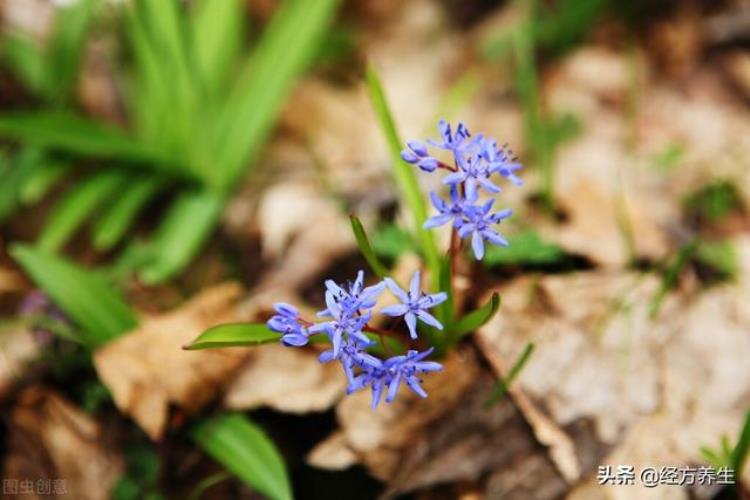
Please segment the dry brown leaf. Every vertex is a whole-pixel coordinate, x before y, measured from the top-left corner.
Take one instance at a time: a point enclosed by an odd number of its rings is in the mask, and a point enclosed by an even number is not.
[[[479,345],[511,363],[529,340],[535,342],[537,349],[518,378],[517,385],[547,409],[558,425],[566,426],[581,418],[593,419],[598,440],[614,445],[611,451],[599,464],[628,464],[642,467],[703,462],[698,450],[703,445],[715,446],[723,432],[735,437],[750,401],[750,365],[746,362],[750,354],[750,309],[746,299],[750,294],[750,237],[736,239],[743,268],[738,283],[718,286],[686,296],[669,295],[657,319],[648,316],[649,302],[657,286],[656,278],[628,273],[589,272],[541,278],[536,295],[530,292],[532,283],[521,278],[504,289],[502,313],[478,333],[482,341]],[[660,498],[683,491],[657,488],[652,491],[604,487],[600,490],[588,483],[575,498],[591,498],[592,490],[606,498]]]
[[[318,360],[318,352],[311,349],[296,349],[278,345],[269,345],[253,349],[251,357],[228,388],[224,398],[224,404],[231,409],[250,409],[262,406],[267,406],[283,412],[300,413],[327,410],[345,393],[346,379],[339,366],[335,363],[321,364]]]
[[[124,470],[122,458],[107,447],[107,436],[100,424],[54,392],[40,387],[31,387],[19,395],[15,406],[10,413],[8,451],[3,470],[3,477],[17,480],[19,489],[22,481],[32,481],[32,492],[36,491],[36,495],[22,495],[18,498],[48,498],[57,487],[58,497],[63,490],[65,497],[86,500],[108,499],[112,488]]]
[[[41,349],[40,344],[34,337],[33,333],[24,326],[20,325],[18,327],[0,334],[0,399],[3,399],[7,392],[13,385],[15,380],[22,375],[28,363],[37,357]]]
[[[201,351],[185,351],[181,347],[193,340],[206,329],[217,324],[242,320],[234,307],[243,289],[237,283],[227,283],[205,290],[175,310],[156,317],[145,318],[136,330],[104,346],[94,353],[94,362],[98,375],[111,391],[119,409],[133,418],[151,438],[157,440],[162,437],[167,423],[169,405],[173,404],[189,413],[195,412],[214,397],[228,377],[237,369],[248,354],[247,349],[216,349]]]

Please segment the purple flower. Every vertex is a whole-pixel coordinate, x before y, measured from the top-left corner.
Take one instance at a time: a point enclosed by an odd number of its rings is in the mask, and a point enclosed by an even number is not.
[[[454,228],[458,229],[462,224],[464,213],[464,205],[468,202],[472,202],[476,199],[466,200],[460,196],[457,186],[453,185],[450,188],[450,193],[451,205],[438,196],[436,192],[430,192],[430,197],[433,204],[437,210],[438,214],[430,218],[424,223],[423,228],[428,229],[440,226],[452,220]]]
[[[403,290],[390,278],[385,278],[385,282],[390,290],[402,303],[383,308],[380,312],[383,314],[394,317],[403,315],[409,330],[412,339],[417,339],[416,325],[417,319],[431,326],[442,330],[442,324],[426,310],[441,303],[447,299],[447,294],[444,292],[426,295],[420,291],[420,272],[416,271],[411,280],[408,294]]]
[[[473,205],[464,207],[464,212],[466,219],[458,229],[458,233],[461,238],[466,238],[471,235],[472,249],[477,260],[482,260],[484,253],[484,242],[485,240],[496,245],[507,246],[508,242],[498,233],[491,226],[512,215],[512,211],[509,209],[502,210],[493,214],[489,213],[495,200],[489,200],[483,206]]]
[[[476,145],[477,140],[470,140],[471,135],[467,127],[461,122],[459,122],[454,133],[449,122],[441,118],[438,125],[438,128],[441,138],[440,140],[431,140],[427,141],[433,146],[453,152],[456,163],[462,161],[465,154]]]
[[[325,280],[326,292],[331,294],[334,301],[343,309],[351,314],[356,314],[363,309],[370,309],[376,305],[377,298],[384,289],[385,285],[382,281],[370,287],[364,287],[364,271],[360,270],[354,283],[349,283],[346,288],[337,284],[332,280]],[[318,313],[318,317],[333,317],[328,308]]]
[[[485,160],[489,172],[493,173],[497,172],[517,186],[521,186],[523,182],[514,172],[520,170],[522,166],[513,155],[506,145],[499,149],[495,140],[487,139],[482,142],[480,153],[481,158]]]
[[[359,309],[351,307],[351,305],[345,301],[338,302],[335,296],[330,290],[325,293],[327,309],[320,312],[319,315],[330,317],[331,321],[316,324],[308,329],[312,333],[326,332],[332,344],[334,357],[338,358],[341,350],[342,342],[349,339],[355,339],[363,343],[369,342],[369,338],[361,331],[373,315],[369,312],[365,312],[360,315]]]
[[[275,303],[274,307],[278,314],[271,317],[266,323],[269,329],[282,334],[281,341],[284,345],[297,347],[307,345],[311,333],[307,328],[303,326],[299,320],[299,312],[294,306],[284,303]]]
[[[493,173],[488,169],[488,164],[481,160],[480,156],[471,156],[459,162],[458,163],[458,171],[443,178],[442,182],[454,186],[464,183],[466,195],[468,199],[475,199],[477,196],[477,184],[492,193],[499,193],[501,189],[490,181],[490,175]]]
[[[324,351],[319,357],[320,363],[326,363],[336,359],[340,361],[350,387],[353,384],[355,375],[354,371],[356,367],[360,367],[370,362],[370,358],[378,359],[364,352],[369,347],[375,345],[375,342],[368,341],[367,343],[361,342],[353,338],[344,340],[337,358],[332,349]]]
[[[438,160],[429,155],[426,145],[419,141],[411,141],[407,143],[408,149],[404,149],[401,153],[401,158],[406,162],[417,165],[421,169],[427,172],[432,172],[437,169],[439,164]]]
[[[436,362],[422,361],[433,352],[433,347],[420,353],[415,350],[410,350],[404,355],[395,356],[383,361],[371,356],[362,364],[362,372],[354,378],[347,391],[354,392],[368,386],[372,388],[372,409],[377,408],[383,393],[387,387],[386,403],[394,401],[402,381],[422,398],[426,398],[427,394],[421,386],[418,374],[442,370],[442,365]]]

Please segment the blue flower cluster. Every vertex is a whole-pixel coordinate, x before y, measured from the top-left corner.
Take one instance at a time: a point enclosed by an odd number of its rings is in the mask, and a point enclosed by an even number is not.
[[[507,247],[508,242],[492,227],[513,214],[509,209],[491,212],[495,199],[479,202],[480,189],[493,196],[502,190],[491,180],[493,174],[498,174],[519,187],[523,182],[514,173],[523,167],[506,146],[499,146],[496,140],[480,134],[473,137],[463,123],[459,123],[454,132],[448,122],[442,119],[439,123],[440,140],[427,140],[431,146],[452,152],[454,165],[448,165],[431,156],[425,143],[420,141],[409,141],[401,154],[402,159],[429,173],[442,168],[451,172],[441,180],[449,186],[449,201],[444,200],[435,192],[430,193],[431,200],[438,213],[425,222],[424,228],[432,228],[451,222],[461,239],[471,238],[472,249],[477,260],[483,260],[485,242]]]
[[[268,328],[281,334],[281,341],[284,345],[298,347],[307,345],[312,335],[325,334],[331,344],[331,349],[324,351],[319,358],[321,362],[339,361],[348,380],[348,394],[370,386],[372,393],[372,407],[376,408],[386,391],[386,402],[393,401],[402,382],[423,398],[427,395],[420,385],[419,374],[442,370],[440,363],[424,360],[433,352],[432,348],[422,351],[410,350],[404,354],[381,359],[367,351],[376,344],[367,334],[376,331],[367,324],[372,319],[377,300],[386,287],[396,296],[400,303],[382,308],[379,313],[392,317],[404,317],[412,340],[417,338],[416,324],[418,320],[437,329],[443,329],[441,323],[427,310],[447,300],[447,293],[425,294],[420,290],[420,274],[418,270],[412,277],[408,293],[389,278],[369,287],[364,287],[364,272],[360,270],[354,282],[342,285],[329,280],[325,282],[326,289],[325,296],[326,308],[316,314],[325,321],[315,323],[303,320],[295,307],[284,303],[275,304],[276,314],[267,321]]]

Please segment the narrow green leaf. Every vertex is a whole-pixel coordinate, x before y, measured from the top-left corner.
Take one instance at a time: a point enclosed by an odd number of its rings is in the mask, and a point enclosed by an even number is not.
[[[442,303],[437,306],[436,311],[439,319],[448,333],[447,335],[443,335],[440,344],[440,350],[442,351],[448,347],[447,343],[455,342],[454,335],[450,333],[454,330],[455,312],[455,303],[453,289],[453,285],[451,281],[452,270],[451,268],[452,264],[450,255],[446,255],[441,260],[440,270],[438,280],[438,290],[445,292],[448,298]]]
[[[210,96],[215,97],[225,88],[230,70],[240,54],[244,32],[244,24],[245,18],[241,2],[237,0],[202,0],[197,3],[192,19],[193,48],[196,60],[203,84]]]
[[[360,251],[368,263],[371,269],[378,277],[383,278],[388,275],[388,270],[379,260],[375,254],[371,246],[361,221],[355,215],[350,215],[351,226]]]
[[[295,0],[283,2],[264,32],[256,48],[244,64],[223,108],[218,128],[215,132],[218,143],[213,149],[220,156],[214,161],[222,167],[214,169],[213,185],[226,190],[234,186],[238,178],[253,160],[270,133],[284,100],[318,49],[319,43],[332,19],[340,0],[328,0],[306,1]]]
[[[17,208],[19,202],[20,192],[25,182],[38,168],[40,155],[39,151],[33,148],[26,148],[20,153],[10,158],[0,153],[0,223]]]
[[[388,144],[394,166],[394,175],[404,200],[411,214],[425,259],[435,288],[440,269],[440,259],[433,235],[429,230],[424,229],[423,225],[427,218],[427,207],[413,167],[402,160],[400,155],[403,145],[389,107],[379,78],[373,67],[368,66],[366,73],[366,78],[370,99],[375,109],[376,114]]]
[[[489,301],[482,307],[468,314],[455,323],[451,332],[451,336],[457,340],[465,335],[474,331],[489,321],[495,314],[499,308],[500,302],[500,297],[498,293],[493,293]]]
[[[280,338],[280,334],[272,331],[264,324],[240,323],[229,323],[215,326],[205,331],[189,344],[183,347],[187,350],[196,350],[214,348],[240,346],[250,346],[263,344],[273,342],[278,342]]]
[[[64,100],[68,98],[79,74],[81,62],[83,58],[86,36],[100,0],[78,0],[71,5],[57,9],[51,38],[48,43],[45,53],[46,77],[45,86],[48,99]]]
[[[87,218],[94,213],[100,204],[114,195],[126,177],[124,173],[116,170],[110,170],[87,178],[71,188],[65,193],[62,199],[57,202],[38,240],[39,247],[50,252],[54,252],[60,249]]]
[[[165,281],[181,271],[193,258],[210,236],[220,216],[224,200],[211,192],[203,191],[192,191],[181,194],[172,205],[162,222],[149,246],[151,260],[140,269],[140,276],[147,284],[155,284]]]
[[[33,170],[21,187],[19,194],[20,202],[26,205],[32,205],[38,203],[49,191],[69,170],[70,166],[67,162],[59,160],[54,160],[43,156],[39,161],[39,167]]]
[[[521,354],[512,367],[507,377],[499,380],[494,387],[490,396],[484,404],[485,408],[487,408],[493,405],[504,397],[511,384],[516,378],[530,357],[535,347],[534,343],[528,343]]]
[[[121,189],[121,193],[96,221],[93,229],[92,238],[95,247],[100,250],[106,250],[111,248],[119,242],[133,222],[139,212],[160,187],[160,181],[154,177],[138,177],[127,180],[127,184]]]
[[[45,75],[45,68],[44,59],[39,49],[35,44],[33,39],[25,33],[18,32],[14,32],[4,36],[2,43],[2,54],[4,62],[8,64],[15,75],[32,93],[37,94],[43,91]]]
[[[667,266],[663,274],[660,286],[651,301],[649,311],[650,317],[655,317],[658,313],[665,298],[670,290],[674,288],[684,267],[688,264],[689,260],[696,252],[700,244],[696,239],[682,246]]]
[[[744,424],[737,442],[731,454],[731,467],[739,478],[750,453],[750,412],[746,412]]]
[[[56,305],[62,309],[72,320],[82,328],[80,341],[89,347],[94,348],[107,342],[135,327],[138,322],[136,315],[108,283],[104,282],[99,276],[64,259],[37,248],[16,244],[11,246],[10,253],[35,283],[49,295]]]
[[[293,496],[287,472],[283,460],[275,446],[262,429],[241,414],[224,414],[208,419],[199,421],[192,431],[192,437],[202,449],[247,484],[269,498],[275,500],[291,500]]]
[[[158,163],[162,161],[156,153],[130,138],[119,130],[63,112],[38,112],[36,113],[19,113],[0,116],[0,136],[17,139],[26,143],[86,156],[110,157],[129,161]]]

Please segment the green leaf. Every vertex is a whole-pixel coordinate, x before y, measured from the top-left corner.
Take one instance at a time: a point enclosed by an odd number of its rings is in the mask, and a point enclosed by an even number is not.
[[[157,284],[169,279],[178,273],[190,262],[210,236],[220,216],[224,200],[211,192],[203,191],[189,191],[181,194],[172,205],[162,222],[149,246],[151,258],[140,270],[140,277],[148,284]]]
[[[141,144],[132,140],[119,130],[63,112],[38,112],[36,113],[19,113],[0,116],[0,136],[14,138],[26,143],[85,156],[93,156],[115,158],[123,160],[141,162],[160,162],[158,155]]]
[[[482,307],[468,314],[456,322],[451,330],[451,336],[457,340],[469,333],[473,332],[488,322],[495,314],[499,308],[500,304],[500,297],[498,293],[493,293],[489,301]]]
[[[87,218],[95,213],[100,204],[114,196],[126,177],[124,173],[116,170],[110,170],[87,178],[71,188],[65,193],[62,199],[57,202],[38,240],[39,248],[52,252],[59,250]]]
[[[262,494],[274,500],[291,500],[293,496],[287,472],[282,458],[272,442],[261,428],[241,414],[224,414],[208,419],[199,421],[191,433],[193,438],[203,450],[236,475],[244,482]]]
[[[106,250],[111,248],[119,242],[133,222],[138,213],[161,186],[160,181],[154,177],[136,177],[128,180],[127,184],[123,187],[120,194],[95,223],[92,236],[94,245],[98,250]]]
[[[730,465],[737,475],[739,477],[743,470],[748,457],[750,454],[750,412],[747,412],[745,416],[745,421],[736,445],[735,446],[732,451]]]
[[[422,227],[427,218],[427,207],[413,167],[402,160],[400,155],[403,145],[385,95],[382,85],[376,72],[372,66],[368,66],[366,73],[366,80],[370,98],[376,113],[381,128],[388,144],[394,166],[394,177],[412,217],[420,243],[421,248],[434,284],[437,280],[433,279],[440,274],[440,258],[432,232]]]
[[[453,289],[453,285],[451,281],[452,271],[451,267],[452,263],[450,255],[446,255],[441,261],[440,272],[438,278],[438,290],[445,292],[448,298],[442,303],[437,306],[436,311],[440,320],[447,331],[452,331],[454,327],[455,313],[455,303]],[[443,337],[448,341],[453,341],[449,334]]]
[[[40,156],[40,152],[34,148],[25,148],[22,152],[11,158],[6,157],[4,154],[0,154],[0,223],[18,207],[20,192],[27,179],[35,173],[38,169]]]
[[[739,260],[736,249],[731,240],[722,240],[714,242],[704,241],[698,245],[695,256],[696,261],[710,268],[717,275],[716,280],[732,280],[736,278],[740,270]]]
[[[380,257],[396,260],[402,255],[410,251],[416,253],[420,251],[409,233],[401,227],[394,224],[387,223],[379,225],[372,235],[372,248],[375,254]]]
[[[317,52],[319,43],[331,21],[340,0],[319,0],[313,1],[295,0],[283,2],[265,30],[256,48],[244,64],[223,109],[216,133],[217,143],[212,151],[218,154],[216,162],[220,167],[214,170],[213,186],[226,190],[230,189],[257,154],[268,136],[284,101],[297,79]]]
[[[500,379],[493,388],[491,395],[484,403],[485,408],[490,407],[503,398],[511,384],[516,378],[530,357],[535,347],[534,343],[528,343],[521,354],[512,367],[507,377]]]
[[[375,333],[369,332],[365,332],[365,335],[372,341],[376,343],[366,349],[374,355],[381,357],[387,357],[405,353],[406,349],[403,344],[396,339],[390,336],[381,336]],[[327,341],[325,337],[322,338]]]
[[[229,323],[215,326],[205,331],[188,345],[183,348],[187,350],[195,350],[226,347],[241,346],[251,346],[274,342],[278,342],[280,338],[280,334],[272,331],[264,324],[240,323]]]
[[[367,261],[370,267],[375,274],[382,279],[388,275],[388,270],[379,260],[373,251],[361,221],[355,215],[350,215],[351,226],[360,251]]]
[[[210,96],[215,97],[225,88],[228,76],[241,51],[245,17],[241,2],[237,0],[202,0],[197,3],[192,19],[193,50],[204,87]]]
[[[655,317],[658,313],[665,298],[670,290],[674,288],[682,271],[688,263],[690,259],[697,251],[699,244],[698,240],[693,240],[680,248],[676,254],[667,265],[663,273],[661,282],[659,288],[652,298],[649,310],[650,317]]]
[[[104,282],[98,275],[43,250],[19,244],[11,245],[10,253],[35,283],[47,293],[55,304],[59,307],[77,324],[82,328],[80,342],[91,348],[95,348],[134,328],[138,322],[136,315],[108,283]]]
[[[35,44],[33,39],[25,33],[18,32],[14,32],[4,36],[2,43],[2,51],[3,59],[11,68],[16,76],[32,93],[37,94],[43,91],[45,76],[45,61],[39,49]]]
[[[54,160],[47,157],[43,157],[39,159],[39,167],[33,170],[21,187],[19,194],[20,202],[26,205],[32,205],[38,203],[49,191],[69,170],[70,166],[67,162],[59,160]]]
[[[491,245],[487,247],[483,263],[490,267],[502,265],[548,265],[557,263],[566,257],[563,250],[555,244],[544,242],[536,231],[526,230],[514,234],[508,238],[510,245],[506,247]]]
[[[64,100],[69,97],[78,77],[81,61],[83,57],[87,33],[100,0],[78,0],[72,5],[57,9],[51,38],[48,43],[45,53],[46,77],[45,86],[48,99]]]

